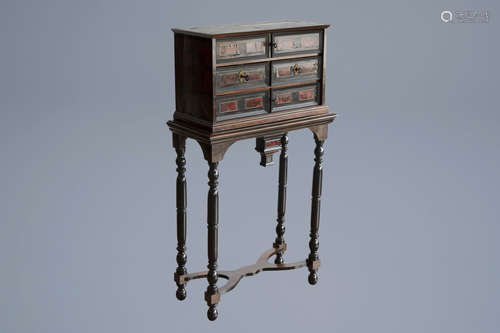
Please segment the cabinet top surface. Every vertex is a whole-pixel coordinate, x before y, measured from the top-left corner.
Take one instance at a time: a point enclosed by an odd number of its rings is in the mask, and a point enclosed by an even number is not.
[[[294,20],[281,20],[283,21],[262,22],[258,23],[240,24],[226,24],[207,26],[184,28],[175,28],[171,30],[177,33],[195,35],[209,38],[236,35],[238,35],[246,33],[272,31],[283,30],[296,30],[301,29],[326,28],[330,26],[328,24],[324,24]]]

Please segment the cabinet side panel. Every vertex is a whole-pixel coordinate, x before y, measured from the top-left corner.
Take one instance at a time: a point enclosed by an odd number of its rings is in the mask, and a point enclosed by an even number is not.
[[[325,105],[326,103],[326,97],[325,93],[326,89],[326,63],[327,53],[326,55],[327,49],[327,32],[325,28],[323,31],[323,58],[322,56],[323,64],[322,68],[321,91],[321,105]]]
[[[176,97],[176,112],[186,114],[192,117],[212,122],[213,118],[213,92],[212,69],[212,40],[199,37],[180,34],[176,33],[174,41],[175,45],[175,75]]]

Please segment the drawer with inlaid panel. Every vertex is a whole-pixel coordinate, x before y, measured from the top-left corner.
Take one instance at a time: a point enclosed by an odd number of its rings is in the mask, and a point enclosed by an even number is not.
[[[319,80],[321,71],[320,68],[320,58],[316,57],[315,58],[297,59],[278,61],[272,61],[272,85],[277,85],[282,83],[304,81]]]
[[[291,33],[276,33],[272,34],[272,40],[271,45],[273,46],[272,53],[273,57],[295,54],[320,52],[322,47],[322,31],[311,31],[309,32],[300,33],[295,32]]]
[[[271,94],[272,112],[310,106],[318,105],[320,100],[319,99],[319,84],[311,84],[313,85],[295,86],[297,87],[278,89],[273,89]]]
[[[258,64],[223,67],[217,68],[216,75],[216,91],[221,92],[251,88],[262,87],[266,87],[269,81],[268,76],[268,67],[266,63],[260,63]]]
[[[251,37],[241,38],[217,39],[216,44],[216,59],[218,63],[223,62],[247,59],[252,59],[265,58],[269,55],[268,40],[268,34]]]
[[[268,91],[261,91],[247,94],[235,94],[217,97],[216,102],[216,117],[217,121],[250,116],[267,113],[269,109],[269,104]]]

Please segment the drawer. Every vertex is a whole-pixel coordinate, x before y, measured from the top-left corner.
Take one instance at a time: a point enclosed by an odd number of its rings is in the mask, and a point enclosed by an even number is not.
[[[321,48],[321,40],[322,35],[320,31],[314,31],[316,32],[299,33],[289,34],[291,33],[283,34],[278,34],[280,33],[273,34],[272,40],[273,52],[273,56],[279,56],[289,54],[295,54],[307,52],[320,52]]]
[[[248,94],[239,94],[221,97],[217,97],[216,102],[217,107],[216,116],[217,121],[260,114],[268,112],[269,104],[268,91],[264,91]]]
[[[253,65],[233,66],[217,68],[216,75],[216,92],[235,90],[256,87],[263,87],[267,86],[268,79],[267,66],[263,62],[262,64]]]
[[[319,84],[315,84],[313,85],[309,85],[290,88],[282,89],[274,89],[272,92],[272,111],[276,111],[294,108],[299,107],[310,106],[319,104]]]
[[[235,38],[216,40],[216,59],[218,63],[227,61],[244,59],[255,58],[266,58],[268,55],[268,43],[266,34],[259,36],[240,38]]]
[[[298,81],[315,80],[320,78],[320,58],[316,57],[317,58],[312,58],[296,60],[277,61],[272,63],[272,84],[275,84],[285,82]]]

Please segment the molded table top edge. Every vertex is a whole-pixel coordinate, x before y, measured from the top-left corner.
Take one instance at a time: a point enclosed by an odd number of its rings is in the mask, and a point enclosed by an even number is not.
[[[226,37],[267,32],[286,31],[313,29],[326,29],[331,25],[311,22],[288,20],[283,21],[261,22],[257,23],[241,24],[230,24],[207,26],[184,28],[173,28],[172,31],[176,33],[191,35],[208,38]]]
[[[212,143],[230,140],[238,140],[261,136],[279,132],[286,132],[319,125],[331,123],[336,119],[337,114],[333,113],[328,113],[326,114],[318,115],[292,119],[264,125],[252,126],[241,129],[233,130],[228,130],[218,133],[212,133],[182,121],[176,120],[171,120],[167,122],[169,129],[174,132],[185,135],[188,137],[206,142],[212,142]]]

